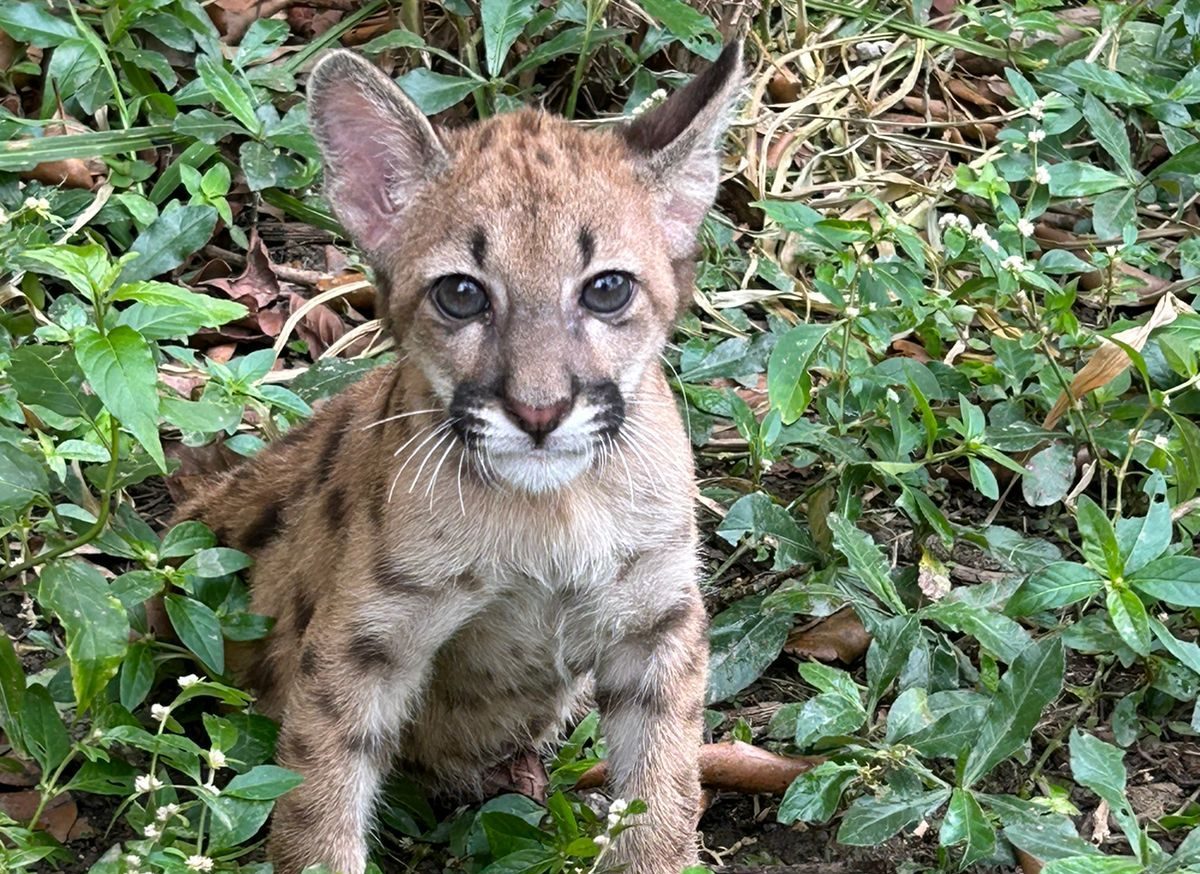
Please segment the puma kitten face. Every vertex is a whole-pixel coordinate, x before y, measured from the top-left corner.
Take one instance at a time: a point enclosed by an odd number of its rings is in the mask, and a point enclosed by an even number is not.
[[[410,391],[446,422],[481,478],[533,493],[560,488],[594,469],[625,434],[628,410],[650,400],[639,393],[642,377],[656,363],[677,314],[690,299],[691,262],[697,228],[715,195],[719,172],[719,146],[740,81],[740,49],[735,45],[685,89],[634,123],[590,132],[534,109],[505,114],[456,130],[435,130],[392,81],[363,59],[348,52],[334,52],[315,68],[310,85],[310,116],[326,162],[327,192],[332,207],[375,268],[388,326],[420,383]]]

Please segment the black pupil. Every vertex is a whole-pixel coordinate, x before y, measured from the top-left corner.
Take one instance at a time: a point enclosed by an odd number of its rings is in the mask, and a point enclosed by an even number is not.
[[[435,304],[448,316],[459,319],[470,318],[483,312],[488,306],[487,297],[479,283],[469,277],[461,276],[451,276],[438,280],[434,290]]]
[[[612,313],[622,308],[632,296],[632,284],[629,276],[621,273],[607,273],[593,278],[585,287],[582,297],[582,302],[588,309],[601,313]]]

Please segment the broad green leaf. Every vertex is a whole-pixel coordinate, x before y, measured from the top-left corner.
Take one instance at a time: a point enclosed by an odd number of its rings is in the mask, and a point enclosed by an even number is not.
[[[493,78],[499,75],[506,57],[513,44],[533,16],[537,6],[536,0],[481,0],[480,13],[488,75]]]
[[[157,373],[151,349],[145,339],[130,327],[118,326],[102,335],[95,327],[88,326],[80,329],[76,339],[76,355],[80,366],[95,394],[99,396],[107,408],[142,445],[161,470],[166,470],[165,460],[159,439],[157,423]]]
[[[180,568],[181,572],[203,578],[214,578],[232,574],[250,567],[253,562],[250,556],[237,550],[223,547],[214,547],[201,550],[192,555]]]
[[[1107,573],[1109,579],[1115,580],[1121,577],[1123,569],[1123,562],[1115,531],[1107,515],[1090,497],[1083,495],[1078,500],[1076,515],[1076,520],[1082,540],[1081,550],[1089,565],[1101,573]]]
[[[664,26],[676,38],[687,41],[706,34],[713,34],[716,30],[712,21],[693,6],[681,0],[642,0],[641,7]]]
[[[809,536],[789,513],[764,493],[756,492],[740,498],[732,505],[716,531],[717,535],[731,544],[738,545],[744,536],[750,536],[760,541],[768,539],[774,542],[776,550],[774,570],[785,570],[798,564],[816,562],[819,558]]]
[[[1056,860],[1047,863],[1041,870],[1041,874],[1141,874],[1147,869],[1135,859],[1124,857],[1101,857],[1088,855]]]
[[[767,371],[767,386],[772,407],[778,410],[784,424],[790,424],[802,416],[810,402],[811,380],[808,370],[813,357],[829,330],[829,326],[822,324],[801,324],[792,328],[778,340],[770,354]]]
[[[27,249],[20,254],[23,262],[31,262],[36,266],[29,268],[36,272],[54,276],[69,283],[89,300],[94,300],[105,291],[114,278],[112,262],[104,248],[94,242],[79,246],[49,246]]]
[[[1154,617],[1150,617],[1150,626],[1152,632],[1162,645],[1184,665],[1200,676],[1200,646],[1193,642],[1186,642],[1179,639],[1161,622]]]
[[[1200,558],[1178,555],[1157,559],[1126,579],[1128,583],[1145,594],[1179,607],[1200,607]]]
[[[778,822],[789,824],[799,821],[825,823],[837,810],[844,790],[859,774],[859,765],[826,761],[796,778],[788,788],[780,805],[777,815]]]
[[[206,204],[183,205],[173,202],[134,242],[130,251],[139,253],[140,257],[126,265],[118,280],[120,284],[146,280],[168,272],[182,264],[185,259],[201,249],[209,241],[219,216],[214,208]]]
[[[1157,488],[1147,489],[1150,499],[1150,506],[1145,517],[1118,520],[1116,527],[1117,538],[1123,560],[1123,572],[1127,575],[1135,573],[1160,556],[1171,544],[1173,529],[1170,505],[1166,499],[1164,480],[1157,472],[1151,482],[1157,481]]]
[[[900,673],[918,642],[920,634],[920,623],[915,616],[908,615],[890,618],[880,622],[872,630],[873,638],[868,649],[866,661],[869,699],[869,708],[873,711],[875,705]]]
[[[968,789],[1001,761],[1019,750],[1031,735],[1044,708],[1057,697],[1062,688],[1065,666],[1062,642],[1056,638],[1047,638],[1027,646],[1017,657],[1003,676],[987,710],[976,741],[965,763],[961,785]]]
[[[236,118],[240,124],[253,134],[261,131],[262,125],[255,112],[255,102],[252,95],[224,65],[222,61],[206,56],[202,56],[196,60],[196,71],[205,87],[217,102]]]
[[[39,602],[56,616],[66,631],[73,689],[79,711],[84,711],[115,675],[127,651],[130,628],[125,608],[111,592],[105,579],[95,567],[79,559],[55,560],[46,565],[41,574],[38,593]]]
[[[187,432],[204,434],[227,430],[239,424],[242,418],[243,406],[227,398],[211,393],[213,396],[206,396],[196,401],[164,396],[160,401],[160,411],[163,418],[169,423]]]
[[[1095,595],[1103,587],[1103,581],[1095,571],[1084,565],[1071,562],[1055,562],[1028,577],[1011,596],[1004,610],[1010,616],[1021,617],[1066,606]]]
[[[119,576],[111,583],[111,592],[122,604],[128,610],[133,609],[162,591],[166,582],[161,572],[147,570],[133,570]]]
[[[139,641],[131,645],[120,670],[119,696],[122,706],[128,710],[133,711],[144,702],[152,687],[155,676],[155,666],[149,644],[143,641]]]
[[[1091,790],[1108,803],[1113,814],[1137,853],[1141,851],[1142,835],[1135,816],[1126,797],[1126,773],[1123,750],[1073,728],[1069,742],[1071,774],[1076,782]]]
[[[837,842],[851,846],[872,846],[881,844],[903,829],[921,820],[941,806],[950,794],[949,790],[941,789],[910,797],[892,798],[881,800],[869,795],[858,798],[846,812],[837,835]]]
[[[70,755],[71,739],[59,713],[45,686],[37,684],[27,687],[21,721],[26,747],[37,763],[41,766],[43,774],[51,773]]]
[[[983,649],[1009,664],[1013,663],[1031,642],[1028,634],[1012,618],[976,605],[958,601],[945,600],[925,607],[921,612],[924,616],[955,631],[966,632],[975,638]]]
[[[1093,205],[1093,225],[1095,233],[1100,239],[1122,239],[1126,227],[1136,227],[1136,188],[1125,188],[1104,193],[1098,196]]]
[[[1124,124],[1105,104],[1089,93],[1085,95],[1083,105],[1083,114],[1091,132],[1103,148],[1114,161],[1123,174],[1131,181],[1136,181],[1136,176],[1133,166],[1128,136]]]
[[[793,742],[798,748],[803,749],[823,738],[851,734],[859,730],[867,720],[868,715],[858,695],[850,696],[837,692],[822,692],[805,701],[797,717]]]
[[[117,301],[134,301],[157,306],[178,306],[195,313],[202,319],[200,324],[207,327],[215,327],[245,317],[248,311],[243,304],[191,291],[178,285],[154,281],[128,283],[117,288],[110,297]]]
[[[83,134],[72,134],[34,139],[14,139],[0,143],[0,170],[8,171],[29,169],[42,163],[79,157],[103,157],[155,147],[176,141],[179,137],[173,133],[169,124]]]
[[[478,80],[434,72],[422,67],[408,72],[397,80],[399,86],[424,114],[433,115],[441,112],[460,102],[480,88],[484,84]]]
[[[273,765],[258,765],[246,773],[235,776],[222,792],[235,797],[253,800],[274,800],[302,783],[304,779],[295,772]]]
[[[1022,491],[1026,502],[1032,506],[1038,507],[1054,505],[1069,492],[1074,474],[1073,453],[1069,447],[1061,443],[1053,443],[1030,458],[1025,465],[1025,472],[1022,478]]]
[[[996,837],[995,830],[972,793],[956,787],[952,792],[951,799],[939,833],[939,842],[942,847],[953,847],[965,844],[960,866],[966,867],[989,857],[995,849]]]
[[[163,599],[167,614],[180,639],[200,660],[213,675],[221,675],[224,671],[224,646],[220,623],[216,615],[204,604],[191,598],[175,594],[167,594]]]
[[[751,684],[779,655],[794,621],[791,612],[763,611],[761,596],[754,596],[735,603],[714,618],[710,627],[710,642],[709,681],[706,702],[710,704],[728,699]]]
[[[64,41],[79,36],[75,26],[68,18],[53,15],[46,3],[39,0],[8,0],[0,5],[0,28],[16,41],[29,43],[42,48],[58,45]]]
[[[6,443],[0,443],[0,512],[22,510],[39,496],[48,494],[49,485],[46,473],[42,464],[13,445]]]
[[[262,828],[273,808],[273,802],[234,797],[223,793],[215,798],[209,793],[204,793],[199,796],[213,814],[207,849],[210,853],[217,853],[237,847],[250,839]]]
[[[16,653],[12,640],[7,633],[2,633],[0,638],[0,727],[18,752],[27,752],[22,726],[26,686],[25,672]]]
[[[1117,72],[1090,61],[1074,60],[1060,72],[1061,76],[1081,88],[1108,102],[1127,105],[1143,105],[1151,102],[1150,94]]]
[[[1200,143],[1193,143],[1161,163],[1149,173],[1149,178],[1154,179],[1170,173],[1175,173],[1185,175],[1193,175],[1200,172]]]
[[[1126,188],[1131,185],[1124,177],[1079,161],[1065,161],[1049,167],[1049,188],[1051,196],[1060,197],[1084,197],[1099,194],[1119,188]]]
[[[1137,595],[1125,586],[1109,586],[1106,597],[1106,603],[1110,619],[1115,629],[1125,643],[1138,654],[1144,656],[1149,655],[1151,640],[1149,620],[1145,607]]]
[[[83,391],[84,376],[71,349],[65,346],[24,345],[12,351],[8,373],[21,402],[27,405],[34,404],[44,407],[62,416],[91,419],[100,411],[99,399]]]
[[[968,460],[972,483],[979,493],[990,500],[997,500],[999,496],[998,483],[995,476],[989,467],[977,458],[971,456]]]
[[[159,554],[161,558],[186,558],[202,550],[216,546],[217,542],[216,537],[206,525],[197,521],[185,521],[171,528],[163,537]]]
[[[828,519],[835,547],[847,560],[851,570],[877,598],[894,611],[902,615],[908,612],[896,590],[890,574],[890,566],[886,558],[869,536],[839,514],[831,514]]]

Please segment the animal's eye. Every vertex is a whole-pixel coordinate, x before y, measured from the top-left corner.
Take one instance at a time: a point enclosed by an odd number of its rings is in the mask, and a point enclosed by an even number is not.
[[[464,320],[472,318],[486,311],[489,307],[488,295],[481,284],[476,280],[466,275],[450,275],[436,279],[431,288],[431,295],[435,304],[442,314],[451,319]]]
[[[606,272],[587,280],[582,289],[580,299],[583,306],[594,313],[605,315],[616,313],[627,305],[634,293],[634,280],[629,274],[618,272]]]

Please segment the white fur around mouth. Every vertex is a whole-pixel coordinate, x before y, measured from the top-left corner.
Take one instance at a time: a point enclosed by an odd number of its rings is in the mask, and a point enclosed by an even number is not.
[[[486,466],[497,479],[519,490],[534,493],[544,493],[567,485],[581,474],[591,465],[592,453],[582,450],[538,447],[523,452],[492,454],[487,458]]]

